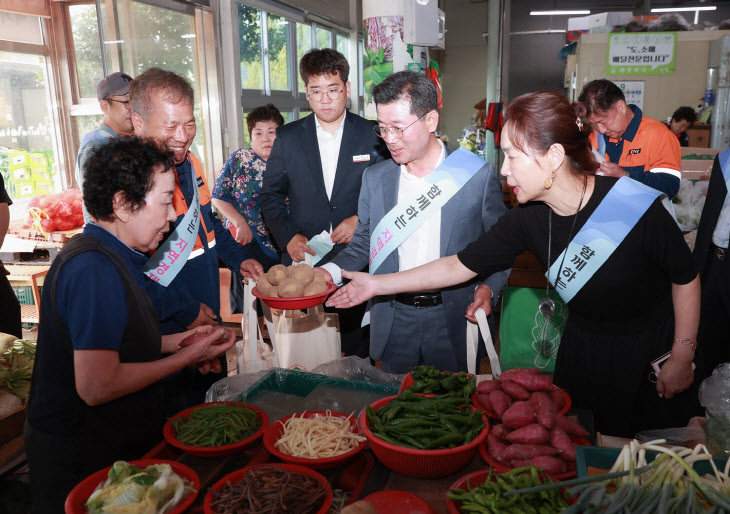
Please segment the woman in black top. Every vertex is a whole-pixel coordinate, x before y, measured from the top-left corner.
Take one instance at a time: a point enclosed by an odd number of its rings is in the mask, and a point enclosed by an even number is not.
[[[699,408],[693,367],[699,312],[699,283],[690,252],[676,224],[657,198],[626,236],[622,243],[568,303],[570,312],[556,362],[554,382],[569,392],[576,407],[593,410],[598,430],[607,434],[632,437],[639,430],[684,425]],[[548,270],[616,183],[616,178],[595,176],[596,165],[588,141],[590,129],[582,120],[586,109],[580,104],[570,104],[564,96],[550,91],[518,96],[507,109],[507,121],[501,137],[505,158],[502,172],[521,205],[504,214],[490,231],[455,256],[443,258],[415,269],[396,274],[375,276],[359,273],[342,273],[353,281],[330,298],[328,304],[343,308],[374,296],[441,288],[509,268],[517,254],[530,250]],[[650,380],[650,362],[671,350],[673,355],[664,363],[655,385]],[[476,298],[466,313],[469,318],[479,307],[489,312],[489,298]],[[550,281],[573,264],[565,260]]]

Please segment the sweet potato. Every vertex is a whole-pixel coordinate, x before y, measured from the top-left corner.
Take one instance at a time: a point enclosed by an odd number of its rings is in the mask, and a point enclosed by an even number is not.
[[[512,380],[511,376],[518,373],[539,374],[543,373],[540,370],[531,368],[515,368],[513,369],[507,370],[501,373],[498,378],[499,382],[505,381]]]
[[[477,393],[477,400],[480,405],[485,409],[491,410],[491,407],[489,403],[489,394],[487,394]]]
[[[501,386],[503,391],[514,400],[526,400],[530,398],[530,393],[521,386],[512,381],[502,381]]]
[[[497,424],[492,427],[489,433],[495,435],[498,439],[502,440],[506,440],[507,436],[510,432],[510,429],[503,424]]]
[[[492,391],[500,389],[500,384],[498,380],[486,380],[481,382],[477,386],[477,392],[485,394],[491,393]]]
[[[576,461],[576,452],[574,444],[564,430],[557,426],[550,431],[550,444],[559,451],[559,457],[568,461]]]
[[[491,410],[497,417],[501,418],[505,411],[507,410],[511,403],[510,399],[505,393],[500,390],[496,390],[489,393],[489,403]]]
[[[552,475],[564,473],[568,471],[568,467],[566,462],[558,458],[551,456],[538,456],[529,460],[529,462],[525,460],[511,460],[513,467],[519,467],[532,464],[534,466],[542,469],[547,473]]]
[[[494,459],[503,465],[507,465],[508,461],[504,459],[504,453],[508,446],[504,444],[494,435],[490,433],[487,436],[487,447],[489,455]]]
[[[523,372],[521,373],[516,373],[509,379],[520,385],[530,392],[537,391],[542,391],[549,392],[552,390],[553,386],[551,377],[547,375],[539,375]]]
[[[536,418],[536,413],[534,408],[529,401],[516,401],[502,414],[502,422],[509,427],[514,428],[520,428],[534,423]],[[491,402],[491,394],[490,396],[490,404]]]
[[[555,456],[559,451],[549,446],[544,445],[511,444],[504,450],[503,457],[505,460],[520,459],[531,459],[538,456]]]
[[[587,437],[589,434],[583,427],[576,423],[568,419],[564,416],[559,414],[557,417],[557,426],[564,430],[568,435],[574,435],[582,437]]]
[[[551,400],[552,400],[557,410],[560,411],[565,405],[566,401],[565,394],[562,390],[554,389],[550,393]]]
[[[548,430],[552,429],[557,424],[557,410],[551,399],[546,393],[540,391],[532,393],[531,399],[534,398],[537,405],[537,422]]]
[[[550,434],[546,428],[539,424],[531,424],[515,430],[507,435],[507,440],[513,443],[530,444],[542,444],[547,442],[550,438]]]

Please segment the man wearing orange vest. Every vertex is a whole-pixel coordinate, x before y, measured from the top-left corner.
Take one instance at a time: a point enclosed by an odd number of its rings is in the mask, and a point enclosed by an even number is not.
[[[176,187],[172,202],[178,216],[172,227],[172,231],[151,258],[145,270],[150,279],[146,290],[152,299],[160,319],[163,334],[177,333],[198,325],[219,323],[220,303],[220,291],[218,257],[229,267],[240,269],[242,276],[257,279],[263,272],[262,266],[255,260],[250,258],[244,247],[235,241],[212,211],[210,194],[204,170],[198,159],[189,150],[196,133],[196,123],[193,112],[194,92],[189,83],[177,74],[157,68],[150,68],[140,75],[132,83],[129,90],[134,130],[137,137],[153,139],[162,147],[172,153],[176,166]],[[204,377],[197,373],[183,374],[175,378],[175,385],[167,388],[166,409],[185,408],[186,404],[201,403],[209,385],[226,374],[218,362],[211,363],[212,376]],[[169,399],[171,391],[177,399]]]

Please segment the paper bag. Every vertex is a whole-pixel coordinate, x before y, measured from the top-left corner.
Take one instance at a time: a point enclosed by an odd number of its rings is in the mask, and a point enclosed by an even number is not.
[[[249,280],[249,284],[244,284],[244,294],[242,324],[243,340],[236,342],[237,360],[237,374],[250,373],[279,367],[279,363],[276,355],[263,340],[262,334],[258,322],[256,303],[257,299],[252,294],[252,284]]]
[[[264,311],[270,336],[281,367],[291,369],[295,368],[306,371],[311,370],[319,365],[336,359],[341,358],[341,344],[338,314],[334,313],[325,313],[323,307],[319,306],[307,309],[305,313],[300,310],[271,310],[265,307]]]

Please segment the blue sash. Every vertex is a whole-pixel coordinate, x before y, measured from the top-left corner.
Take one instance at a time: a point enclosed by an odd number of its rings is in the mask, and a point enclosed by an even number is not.
[[[730,192],[730,148],[728,148],[719,153],[718,158],[723,176],[726,186],[728,192]]]
[[[484,166],[485,161],[466,149],[460,147],[446,158],[435,170],[425,177],[422,189],[410,197],[400,202],[385,215],[371,233],[370,244],[369,273],[374,274],[386,257],[395,250],[458,192],[474,174]]]
[[[192,202],[182,220],[165,241],[155,252],[143,267],[143,271],[149,278],[166,287],[170,284],[185,265],[196,241],[200,225],[200,198],[195,171],[195,167],[191,165],[192,183],[194,194]]]
[[[612,188],[567,247],[558,257],[550,268],[549,276],[552,285],[567,304],[590,279],[599,268],[604,264],[651,205],[662,192],[627,177],[621,177]],[[560,271],[560,266],[566,253],[565,264]]]

